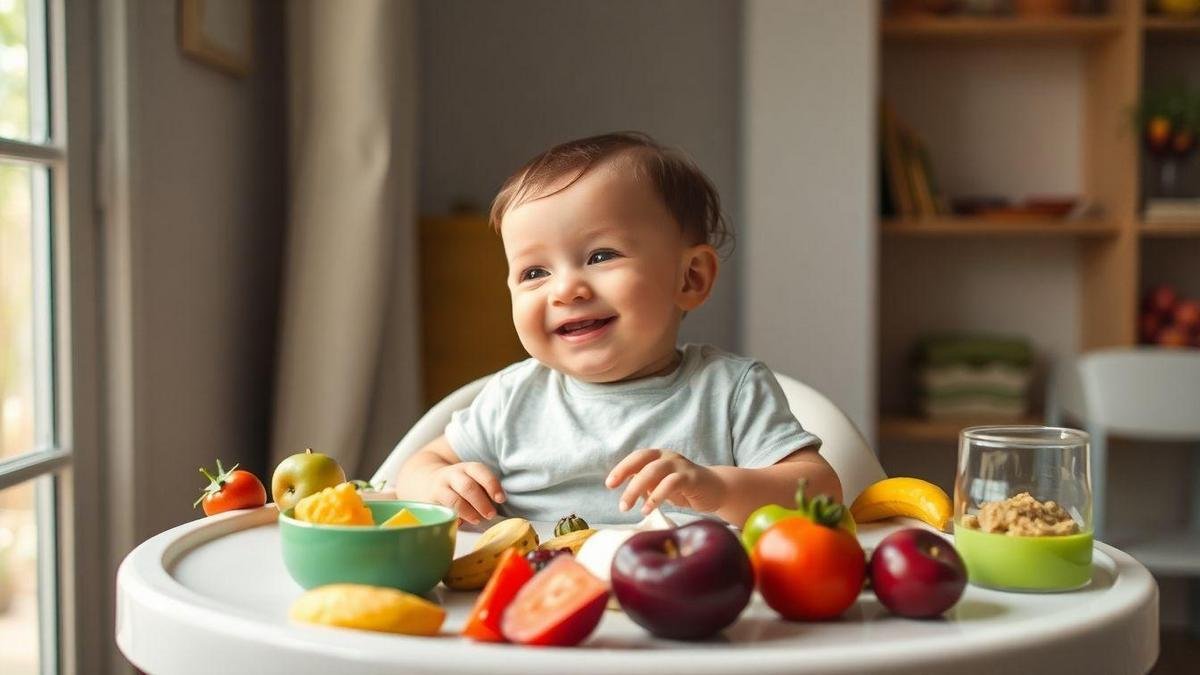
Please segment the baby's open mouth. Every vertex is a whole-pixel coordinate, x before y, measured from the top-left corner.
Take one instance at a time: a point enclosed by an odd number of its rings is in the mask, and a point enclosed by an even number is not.
[[[614,315],[606,318],[596,319],[591,319],[564,324],[555,330],[556,334],[567,336],[581,335],[604,327],[616,318]]]

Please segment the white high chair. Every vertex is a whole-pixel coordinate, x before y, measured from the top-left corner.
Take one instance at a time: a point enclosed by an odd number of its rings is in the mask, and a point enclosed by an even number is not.
[[[848,505],[867,486],[886,477],[878,460],[859,431],[844,413],[826,397],[812,388],[792,378],[776,373],[775,376],[783,389],[791,410],[804,428],[822,439],[821,454],[837,473],[841,481],[844,500]],[[442,434],[453,412],[468,407],[492,375],[488,375],[467,384],[447,396],[426,412],[400,441],[372,477],[372,482],[384,480],[391,484],[404,461],[416,451]]]

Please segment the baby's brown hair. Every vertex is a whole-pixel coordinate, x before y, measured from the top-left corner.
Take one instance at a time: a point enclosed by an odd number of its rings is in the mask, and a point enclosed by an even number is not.
[[[504,214],[521,204],[550,195],[567,188],[599,162],[627,151],[638,171],[649,176],[656,191],[669,211],[693,243],[706,243],[720,250],[732,241],[732,233],[722,212],[718,192],[707,176],[684,154],[674,149],[663,146],[646,134],[639,132],[616,132],[569,141],[555,146],[535,156],[506,180],[492,203],[489,218],[490,225],[499,233]],[[570,180],[551,192],[543,192],[569,174]]]

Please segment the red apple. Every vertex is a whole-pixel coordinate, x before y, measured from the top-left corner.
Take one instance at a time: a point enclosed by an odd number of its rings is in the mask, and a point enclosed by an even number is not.
[[[1166,284],[1161,284],[1149,290],[1145,297],[1145,308],[1149,310],[1163,315],[1167,315],[1172,312],[1175,304],[1178,300],[1178,295],[1173,286]]]
[[[869,571],[872,587],[879,600],[893,613],[910,618],[929,618],[938,616],[956,604],[965,589],[967,578],[965,566],[951,543],[942,537],[925,529],[909,528],[892,533],[882,540],[871,556]]]
[[[1200,301],[1193,299],[1186,299],[1178,302],[1175,306],[1172,317],[1174,325],[1178,326],[1186,331],[1193,332],[1200,327]]]
[[[1163,328],[1159,333],[1157,337],[1157,342],[1160,346],[1169,347],[1184,347],[1189,346],[1191,339],[1189,332],[1178,326],[1174,325],[1170,325]]]
[[[674,529],[642,532],[631,537],[616,550],[611,569],[612,590],[627,615],[654,635],[671,639],[696,640],[711,636],[733,623],[748,603],[754,587],[754,573],[749,557],[737,536],[724,524],[709,520],[702,520]]]

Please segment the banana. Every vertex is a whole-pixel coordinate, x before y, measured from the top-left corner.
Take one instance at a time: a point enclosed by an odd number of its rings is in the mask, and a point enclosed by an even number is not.
[[[420,597],[390,588],[356,584],[332,584],[308,590],[292,604],[288,615],[295,621],[366,630],[428,636],[437,635],[447,614],[443,608]]]
[[[538,548],[546,550],[556,551],[563,548],[567,548],[571,550],[572,554],[577,554],[584,543],[589,537],[595,534],[597,530],[590,528],[565,533],[555,537],[541,544]]]
[[[882,480],[870,485],[854,500],[850,510],[855,522],[863,523],[899,516],[919,519],[945,532],[952,516],[951,502],[948,495],[938,486],[921,479],[904,477],[897,477]]]
[[[472,552],[453,560],[450,567],[443,580],[446,586],[455,590],[475,590],[483,588],[497,565],[501,555],[507,548],[516,548],[522,555],[538,547],[538,536],[529,521],[521,518],[510,518],[500,522],[486,530],[477,541]]]

